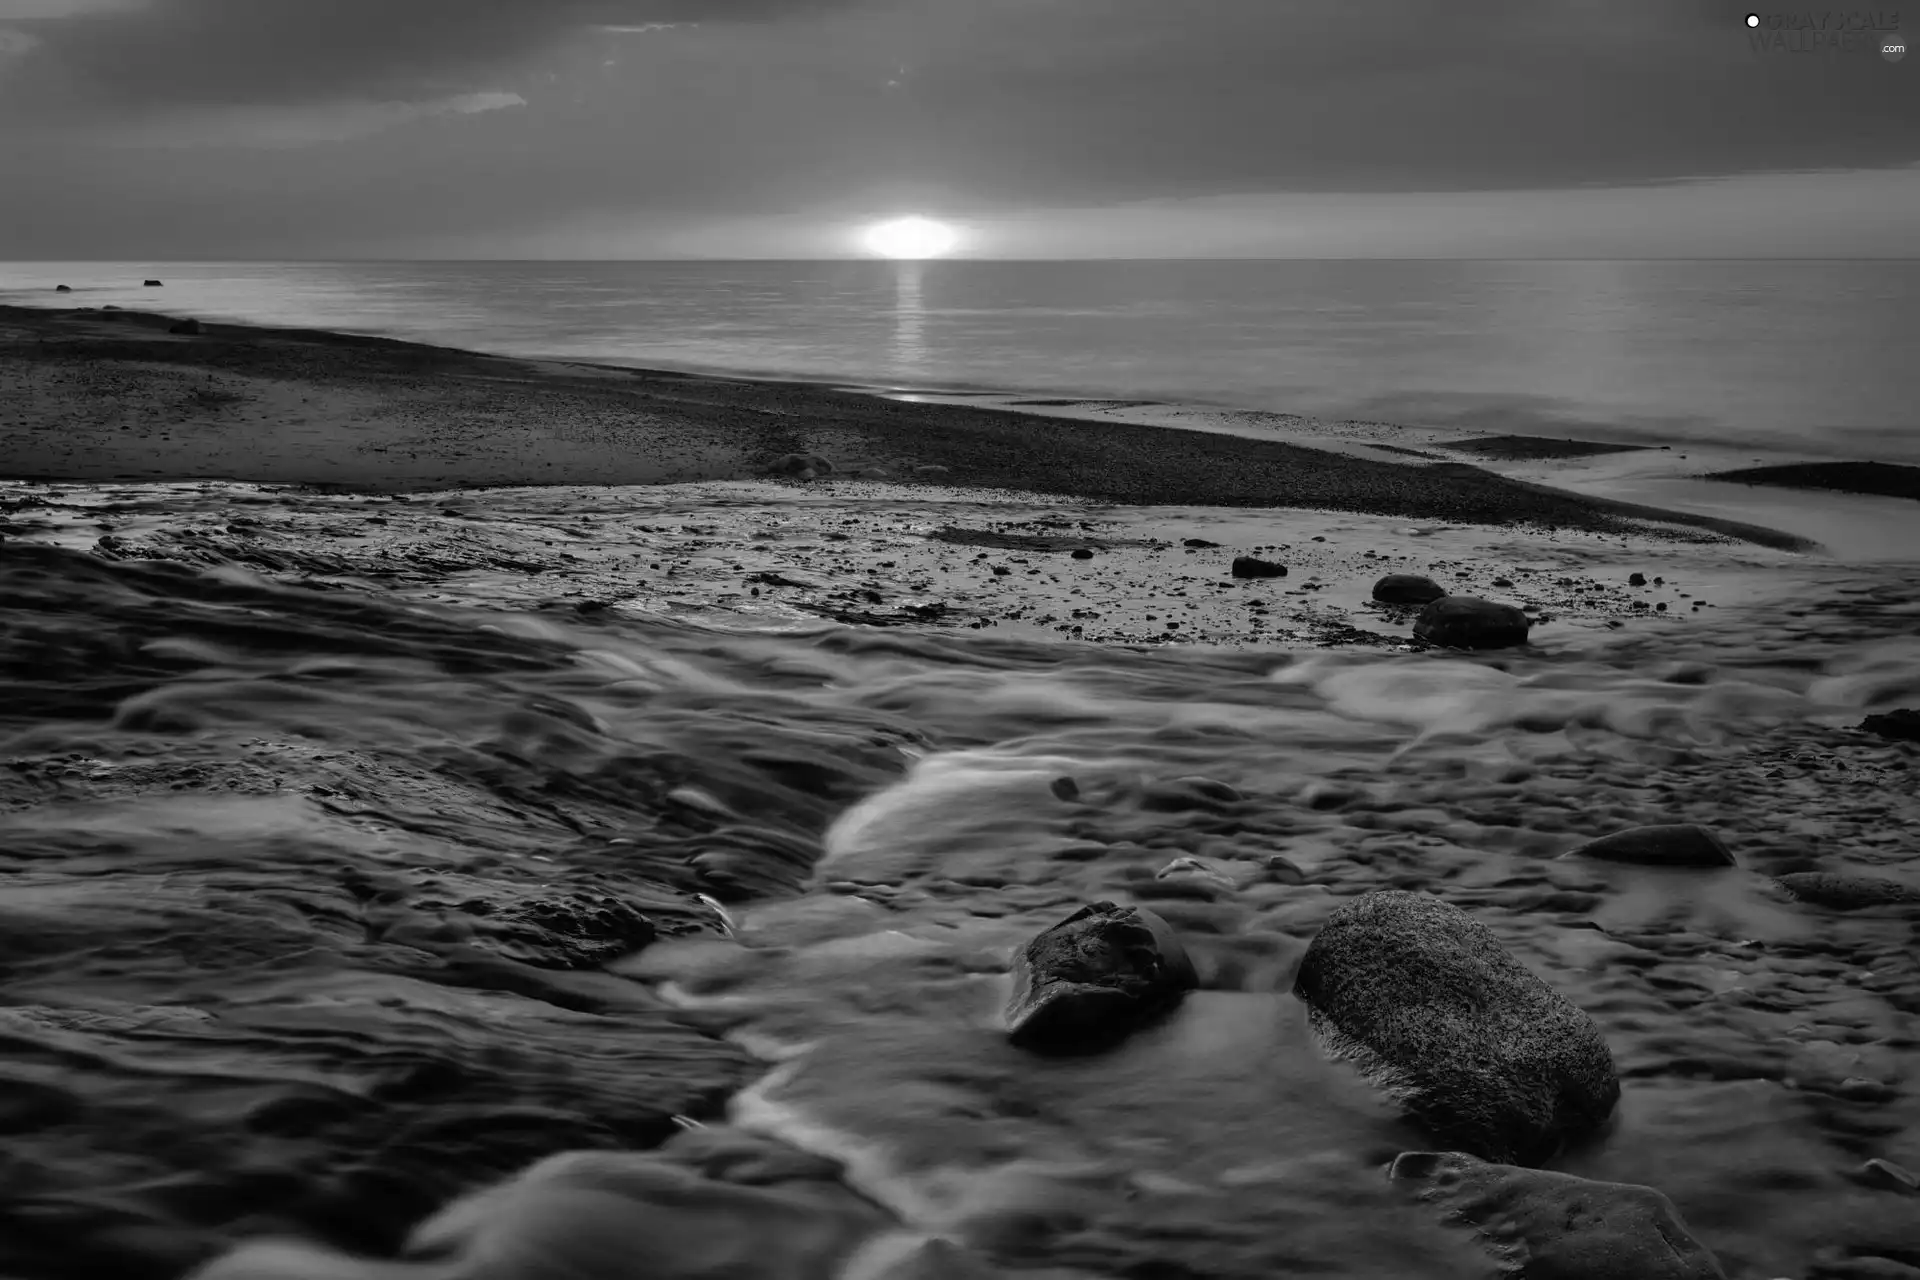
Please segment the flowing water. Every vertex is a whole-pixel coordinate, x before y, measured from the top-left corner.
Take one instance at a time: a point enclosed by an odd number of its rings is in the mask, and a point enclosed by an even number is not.
[[[1310,1048],[1289,973],[1321,921],[1347,896],[1378,887],[1427,888],[1468,909],[1601,1024],[1624,1079],[1614,1131],[1562,1168],[1663,1189],[1734,1277],[1798,1276],[1849,1251],[1920,1261],[1917,1201],[1855,1172],[1871,1157],[1920,1168],[1920,971],[1914,918],[1896,907],[1839,913],[1787,900],[1768,876],[1805,869],[1872,873],[1916,886],[1914,750],[1852,729],[1864,712],[1920,702],[1920,610],[1904,574],[1836,568],[1791,605],[1725,609],[1684,631],[1582,632],[1501,657],[1085,645],[922,630],[728,631],[655,618],[432,604],[279,585],[234,570],[102,559],[0,541],[0,848],[7,888],[0,902],[0,1273],[23,1276],[171,1276],[238,1237],[278,1231],[378,1254],[445,1199],[559,1149],[651,1146],[688,1124],[731,1122],[844,1162],[845,1181],[908,1226],[947,1235],[1012,1268],[1091,1277],[1480,1276],[1486,1262],[1421,1208],[1389,1196],[1381,1165],[1424,1141]],[[1170,1020],[1095,1058],[1041,1059],[1010,1048],[997,1025],[1012,945],[1094,898],[1151,904],[1190,940],[1204,984]],[[1663,820],[1706,822],[1736,851],[1739,868],[1662,872],[1554,860],[1602,830]],[[1176,778],[1228,783],[1239,801],[1196,799]]]

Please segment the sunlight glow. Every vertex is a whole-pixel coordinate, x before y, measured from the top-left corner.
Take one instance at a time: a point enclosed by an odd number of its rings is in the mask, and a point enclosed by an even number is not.
[[[954,228],[946,224],[922,217],[915,216],[896,219],[873,225],[864,232],[863,242],[868,250],[880,256],[898,259],[916,259],[938,257],[950,252],[958,241],[958,234]]]

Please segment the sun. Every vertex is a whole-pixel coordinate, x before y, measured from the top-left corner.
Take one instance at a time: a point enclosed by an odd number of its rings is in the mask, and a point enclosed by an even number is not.
[[[952,250],[958,240],[958,234],[954,228],[944,223],[923,217],[913,216],[890,220],[872,225],[863,233],[863,241],[867,249],[876,255],[897,259],[919,259],[943,256]]]

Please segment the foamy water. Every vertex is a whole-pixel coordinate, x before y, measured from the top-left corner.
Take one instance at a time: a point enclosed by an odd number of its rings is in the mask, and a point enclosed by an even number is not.
[[[1920,702],[1920,610],[1904,572],[1831,565],[1807,576],[1791,602],[1725,608],[1680,630],[1580,633],[1551,648],[1474,658],[1396,652],[1107,648],[961,632],[727,630],[608,611],[591,617],[283,587],[235,570],[103,561],[2,542],[0,833],[10,891],[0,906],[0,1064],[13,1090],[0,1265],[20,1275],[169,1274],[241,1237],[289,1233],[379,1255],[446,1199],[558,1149],[652,1146],[684,1123],[732,1123],[845,1163],[841,1178],[902,1231],[943,1237],[999,1265],[1083,1276],[1480,1276],[1485,1262],[1420,1208],[1388,1196],[1381,1165],[1423,1140],[1313,1051],[1289,985],[1293,964],[1334,905],[1373,887],[1427,888],[1468,909],[1599,1022],[1624,1075],[1620,1118],[1606,1141],[1564,1167],[1661,1188],[1736,1278],[1803,1274],[1822,1251],[1915,1248],[1912,1199],[1853,1176],[1869,1156],[1920,1168],[1915,925],[1894,908],[1838,914],[1788,900],[1768,877],[1809,868],[1915,878],[1913,750],[1854,730],[1863,713]],[[1098,1058],[1040,1060],[1009,1047],[997,1023],[1010,948],[1095,897],[1151,904],[1189,940],[1203,987],[1167,1022]],[[1588,835],[1654,820],[1705,822],[1737,853],[1737,869],[1658,871],[1556,861]],[[1230,785],[1242,799],[1169,810],[1155,790],[1192,775]],[[596,894],[637,905],[662,935],[625,959],[621,919]],[[542,1266],[568,1265],[562,1236]]]

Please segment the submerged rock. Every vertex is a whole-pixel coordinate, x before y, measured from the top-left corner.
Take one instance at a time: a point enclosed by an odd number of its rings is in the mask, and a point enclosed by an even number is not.
[[[1519,608],[1470,596],[1448,596],[1429,602],[1415,619],[1413,637],[1441,646],[1469,649],[1484,649],[1510,647],[1527,643],[1530,622]]]
[[[1333,912],[1302,958],[1294,992],[1308,1005],[1311,1029],[1330,1059],[1350,1062],[1412,1119],[1450,1146],[1495,1161],[1533,1165],[1551,1156],[1564,1142],[1593,1131],[1608,1119],[1620,1095],[1611,1053],[1592,1019],[1511,956],[1493,932],[1462,910],[1428,893],[1395,890],[1366,893]]]
[[[1795,899],[1816,905],[1842,910],[1901,904],[1920,904],[1920,891],[1900,882],[1883,878],[1831,872],[1800,872],[1778,876],[1775,881]]]
[[[1711,831],[1697,824],[1656,824],[1629,828],[1587,842],[1561,856],[1649,866],[1682,867],[1717,867],[1737,865],[1735,857]]]
[[[1724,1280],[1725,1273],[1711,1252],[1693,1239],[1671,1199],[1645,1186],[1594,1181],[1562,1173],[1490,1163],[1456,1152],[1403,1153],[1390,1165],[1389,1178],[1408,1185],[1422,1202],[1444,1208],[1449,1219],[1472,1227],[1505,1274],[1535,1280]]]
[[[1194,966],[1170,925],[1150,910],[1100,901],[1083,908],[1037,935],[1014,954],[1012,969],[1013,989],[1006,1010],[1007,1027],[1014,1043],[1055,1050],[1093,1049],[1111,1044],[1150,1019],[1172,1008],[1198,982]]]
[[[1243,579],[1263,579],[1287,576],[1288,572],[1286,566],[1252,556],[1236,556],[1232,562],[1230,572],[1232,577]]]
[[[1882,714],[1867,715],[1858,727],[1866,731],[1894,740],[1920,742],[1920,710],[1901,708]]]
[[[1421,575],[1395,573],[1386,575],[1377,580],[1372,589],[1372,599],[1378,602],[1399,605],[1425,604],[1442,598],[1447,594],[1445,589],[1431,579]]]
[[[1181,812],[1199,810],[1217,810],[1242,802],[1245,797],[1229,784],[1197,775],[1191,775],[1150,783],[1142,792],[1141,805],[1145,810],[1157,812]]]

